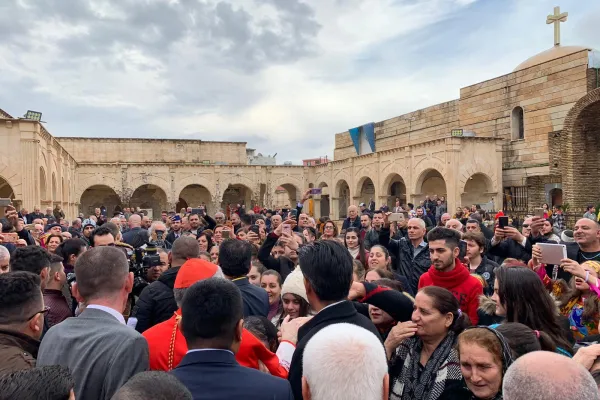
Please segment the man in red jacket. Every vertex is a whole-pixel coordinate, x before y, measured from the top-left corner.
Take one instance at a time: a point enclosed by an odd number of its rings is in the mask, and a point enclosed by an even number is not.
[[[429,247],[430,257],[433,265],[420,277],[418,289],[428,286],[437,286],[442,287],[451,291],[457,299],[463,312],[467,313],[473,325],[478,323],[477,311],[479,304],[479,296],[483,294],[483,289],[482,285],[478,279],[470,275],[469,269],[459,261],[458,257],[460,250],[459,244],[461,237],[459,232],[446,228],[438,227],[430,231],[427,236]]]

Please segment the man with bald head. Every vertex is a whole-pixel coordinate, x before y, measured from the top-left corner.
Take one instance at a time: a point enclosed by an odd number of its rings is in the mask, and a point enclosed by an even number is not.
[[[600,396],[592,375],[582,366],[570,358],[552,352],[536,351],[520,357],[508,368],[503,380],[503,400],[545,400],[550,399],[573,400],[599,400]]]
[[[446,228],[454,230],[458,232],[463,233],[463,224],[457,219],[450,219],[446,222],[445,226]]]
[[[142,228],[142,218],[137,214],[132,214],[129,219],[129,224],[130,230],[123,234],[123,242],[135,248],[142,247],[148,240],[149,236],[147,230]]]
[[[399,239],[390,239],[390,226],[389,217],[390,213],[384,215],[384,223],[379,235],[379,244],[387,248],[391,254],[395,254],[397,263],[393,270],[408,279],[410,287],[405,290],[411,294],[416,294],[420,276],[428,270],[431,264],[428,245],[424,240],[427,231],[425,221],[419,218],[410,218],[407,225],[408,238],[403,237]]]
[[[354,205],[352,205],[348,207],[347,213],[347,217],[344,221],[342,228],[342,233],[344,233],[347,229],[352,227],[356,228],[360,230],[361,226],[360,216],[358,214],[358,207]]]

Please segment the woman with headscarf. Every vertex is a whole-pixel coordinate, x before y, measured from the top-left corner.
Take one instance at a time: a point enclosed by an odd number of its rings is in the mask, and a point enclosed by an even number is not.
[[[429,286],[420,290],[416,296],[411,321],[398,324],[392,329],[385,342],[386,353],[390,359],[390,400],[424,400],[453,399],[462,392],[463,386],[457,351],[455,347],[457,336],[470,324],[468,316],[460,310],[458,301],[452,293],[446,289],[435,286]]]
[[[457,399],[498,400],[502,399],[502,381],[506,371],[513,361],[512,352],[507,341],[500,332],[488,327],[474,327],[465,329],[458,337],[457,345],[461,371],[465,384],[462,395],[456,397]]]

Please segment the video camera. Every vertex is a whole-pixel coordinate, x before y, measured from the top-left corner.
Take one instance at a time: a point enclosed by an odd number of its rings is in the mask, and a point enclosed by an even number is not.
[[[145,247],[139,247],[134,250],[129,258],[130,260],[130,272],[134,272],[135,276],[145,276],[145,272],[150,268],[161,265],[160,257],[158,253],[158,247],[162,247],[155,242],[147,242]]]

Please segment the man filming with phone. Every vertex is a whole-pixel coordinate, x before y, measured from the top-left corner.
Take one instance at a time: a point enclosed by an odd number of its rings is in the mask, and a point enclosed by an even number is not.
[[[532,242],[530,237],[537,238],[543,225],[544,221],[541,217],[529,217],[524,220],[522,233],[508,224],[508,217],[501,215],[498,219],[498,224],[494,232],[494,236],[490,242],[490,247],[489,254],[498,257],[498,263],[500,264],[507,258],[513,258],[524,261],[526,264],[531,258],[531,254]]]

